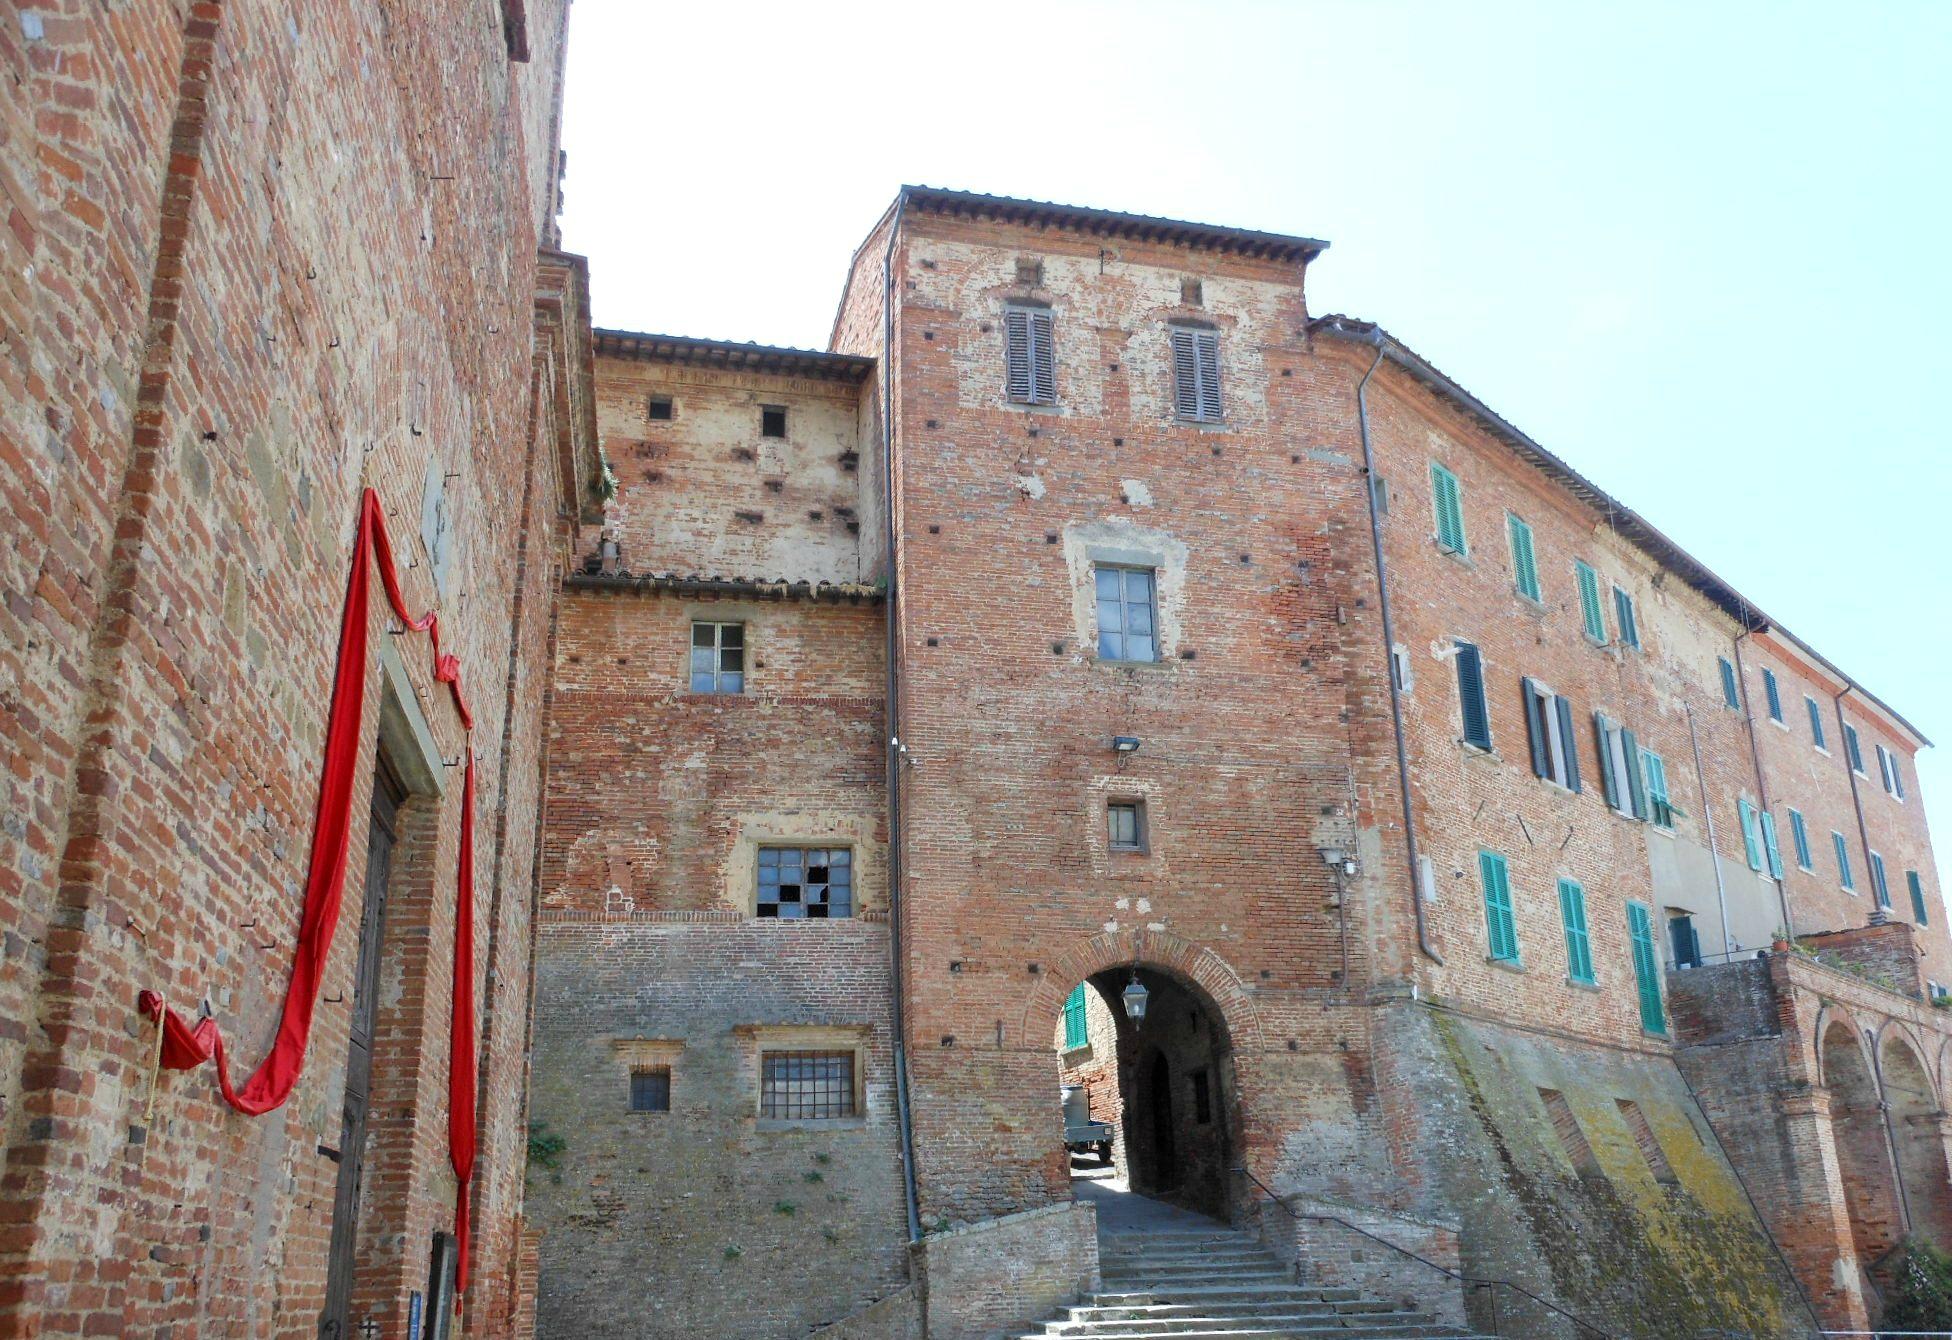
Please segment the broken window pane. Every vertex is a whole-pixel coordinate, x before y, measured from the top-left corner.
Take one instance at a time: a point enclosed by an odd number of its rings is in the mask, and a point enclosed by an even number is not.
[[[828,919],[852,916],[851,852],[847,849],[813,849],[762,847],[758,852],[755,915],[783,919]]]

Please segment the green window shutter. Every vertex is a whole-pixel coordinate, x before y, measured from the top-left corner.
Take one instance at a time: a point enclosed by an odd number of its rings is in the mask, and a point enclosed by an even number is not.
[[[1623,759],[1627,778],[1631,811],[1634,817],[1643,821],[1648,820],[1651,816],[1640,750],[1633,732],[1622,728],[1619,733]]]
[[[1485,692],[1481,654],[1475,645],[1460,640],[1455,643],[1458,652],[1455,656],[1464,742],[1488,751],[1492,746],[1487,702]]]
[[[1846,724],[1844,728],[1846,750],[1850,766],[1855,772],[1864,773],[1864,768],[1858,734],[1854,727]]]
[[[1640,647],[1633,597],[1622,588],[1615,586],[1613,591],[1618,628],[1621,644],[1635,650]]]
[[[1508,527],[1512,555],[1515,587],[1523,595],[1534,600],[1540,599],[1540,588],[1536,563],[1532,527],[1514,514],[1508,514]]]
[[[1745,799],[1738,799],[1738,808],[1747,862],[1750,870],[1761,871],[1763,866],[1755,808]]]
[[[1763,810],[1758,813],[1768,872],[1772,878],[1780,879],[1784,876],[1776,826],[1773,814]]]
[[[1778,681],[1773,671],[1766,668],[1762,671],[1769,717],[1776,722],[1783,722],[1783,712]]]
[[[1812,869],[1812,859],[1806,824],[1801,813],[1791,807],[1788,811],[1791,825],[1792,836],[1798,867],[1806,871]]]
[[[1824,747],[1826,743],[1821,707],[1813,697],[1806,696],[1806,703],[1811,727],[1813,742],[1817,747]]]
[[[1088,1041],[1085,988],[1081,982],[1066,999],[1063,1009],[1065,1040],[1064,1045],[1068,1050],[1083,1047]]]
[[[1612,763],[1609,740],[1613,728],[1605,714],[1596,711],[1593,715],[1594,732],[1604,799],[1609,807],[1616,809],[1622,808],[1622,798],[1619,794],[1619,786]]]
[[[1650,913],[1645,905],[1630,901],[1627,905],[1632,953],[1639,997],[1641,1022],[1648,1032],[1664,1035],[1667,1031],[1661,997],[1658,961],[1654,946]]]
[[[1585,633],[1593,641],[1603,644],[1607,641],[1607,632],[1597,573],[1592,567],[1583,561],[1576,561],[1575,568]]]
[[[1506,860],[1502,855],[1488,851],[1480,851],[1480,868],[1485,904],[1490,957],[1495,960],[1518,963],[1519,954]]]
[[[1663,759],[1656,753],[1642,748],[1640,758],[1647,794],[1648,819],[1658,827],[1672,830],[1674,814],[1668,791]]]
[[[1847,844],[1843,834],[1833,830],[1833,845],[1838,866],[1841,886],[1847,890],[1855,890],[1854,878],[1850,862]]]
[[[1595,982],[1582,886],[1574,880],[1562,878],[1557,883],[1567,950],[1568,976],[1575,981],[1590,984]]]
[[[1920,875],[1918,870],[1906,870],[1906,882],[1916,922],[1921,927],[1929,924]]]
[[[1467,554],[1467,549],[1461,507],[1461,488],[1455,475],[1441,464],[1433,462],[1431,468],[1434,507],[1436,518],[1436,539],[1441,546],[1460,555]]]
[[[1718,658],[1718,662],[1725,703],[1729,708],[1740,709],[1740,698],[1735,669],[1732,663],[1726,658]]]
[[[1884,862],[1880,853],[1871,850],[1868,854],[1874,900],[1877,907],[1888,910],[1891,906]]]

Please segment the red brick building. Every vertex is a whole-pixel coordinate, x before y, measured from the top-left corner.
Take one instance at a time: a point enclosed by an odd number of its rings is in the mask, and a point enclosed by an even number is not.
[[[455,1221],[448,1082],[464,752],[477,758],[473,959],[479,1060],[468,1303],[452,1334],[510,1334],[525,1290],[522,1219],[530,905],[540,812],[544,701],[565,553],[577,522],[601,516],[584,264],[555,250],[564,3],[514,0],[468,10],[198,3],[12,9],[0,40],[6,68],[0,458],[5,599],[0,636],[0,1335],[403,1336],[439,1308],[434,1261]],[[422,636],[372,606],[369,661],[350,668],[358,713],[345,879],[298,1084],[275,1110],[249,1117],[226,1107],[208,1066],[156,1074],[157,1026],[137,1008],[141,991],[221,1026],[240,1083],[270,1050],[301,935],[335,660],[365,489],[377,493],[412,611],[434,610],[475,722],[470,738]]]
[[[856,253],[826,353],[600,331],[596,413],[619,491],[566,583],[553,695],[538,961],[534,1114],[567,1142],[559,1172],[530,1182],[540,1248],[540,1333],[790,1335],[980,1334],[1055,1310],[1096,1272],[1090,1214],[1074,1212],[1056,1086],[1115,1079],[1120,1168],[1148,1193],[1248,1226],[1307,1270],[1399,1287],[1349,1236],[1353,1225],[1626,1334],[1666,1337],[1713,1326],[1775,1336],[1865,1321],[1898,1241],[1952,1235],[1943,1134],[1946,1017],[1929,1006],[1952,952],[1912,764],[1923,737],[1873,694],[1384,330],[1307,311],[1304,282],[1322,241],[909,187]],[[1055,1040],[1080,985],[1099,1001],[1091,1059]],[[1007,1286],[971,1284],[965,1254],[1019,1262]],[[1119,1001],[1136,982],[1152,1006],[1129,1025]],[[655,1280],[657,1312],[616,1282]]]

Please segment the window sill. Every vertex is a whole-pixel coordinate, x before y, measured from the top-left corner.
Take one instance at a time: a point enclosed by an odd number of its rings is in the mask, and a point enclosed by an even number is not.
[[[1504,971],[1521,974],[1525,974],[1529,971],[1521,961],[1491,956],[1487,956],[1486,961],[1489,965]]]
[[[1766,719],[1773,725],[1787,733],[1789,729],[1786,721],[1772,717]]]
[[[1230,433],[1235,430],[1233,424],[1224,419],[1212,420],[1193,419],[1173,416],[1171,421],[1175,426],[1206,432]]]
[[[1036,402],[1012,400],[1007,398],[1001,402],[1003,408],[1037,414],[1063,415],[1063,406],[1057,402]]]
[[[1060,1054],[1067,1063],[1076,1058],[1088,1057],[1092,1052],[1092,1045],[1087,1041],[1076,1046],[1063,1049]]]
[[[1589,632],[1582,630],[1582,636],[1589,646],[1599,650],[1610,652],[1614,652],[1614,644],[1610,639],[1596,638]]]
[[[1814,751],[1827,757],[1831,757],[1831,752],[1822,744],[1813,744]]]
[[[1476,571],[1476,565],[1469,555],[1468,550],[1459,551],[1448,546],[1438,539],[1432,536],[1432,544],[1439,553],[1469,571]]]
[[[1565,981],[1568,986],[1575,989],[1599,995],[1601,988],[1596,981],[1586,981],[1568,976]]]
[[[1648,821],[1647,825],[1651,832],[1674,840],[1678,835],[1676,829],[1670,826],[1666,827]]]
[[[1171,673],[1176,671],[1176,664],[1173,660],[1163,659],[1147,661],[1117,659],[1093,655],[1092,664],[1112,670],[1126,670],[1155,673],[1162,672]]]
[[[857,1130],[866,1128],[867,1123],[864,1115],[840,1118],[816,1118],[800,1119],[760,1117],[756,1119],[756,1130],[763,1132],[817,1131],[830,1130]]]
[[[1646,1027],[1643,1023],[1642,1030],[1643,1036],[1666,1043],[1671,1043],[1670,1033],[1664,1028],[1658,1030]]]
[[[1549,612],[1549,608],[1541,598],[1532,596],[1514,586],[1513,593],[1523,606],[1527,608],[1536,615],[1543,616]]]
[[[1458,739],[1457,743],[1461,751],[1468,757],[1476,757],[1501,764],[1504,760],[1494,747],[1481,746],[1464,739]]]

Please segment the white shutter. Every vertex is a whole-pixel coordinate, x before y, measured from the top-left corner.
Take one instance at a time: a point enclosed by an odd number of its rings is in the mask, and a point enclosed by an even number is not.
[[[1010,400],[1022,402],[1032,399],[1030,312],[1019,309],[1005,309],[1006,358],[1006,395]]]
[[[1218,335],[1213,332],[1196,332],[1195,337],[1199,378],[1199,418],[1205,421],[1219,421],[1222,417],[1218,360]]]
[[[1030,339],[1029,377],[1030,399],[1041,404],[1055,404],[1054,369],[1054,352],[1052,340],[1052,315],[1047,310],[1028,313],[1028,331]]]

